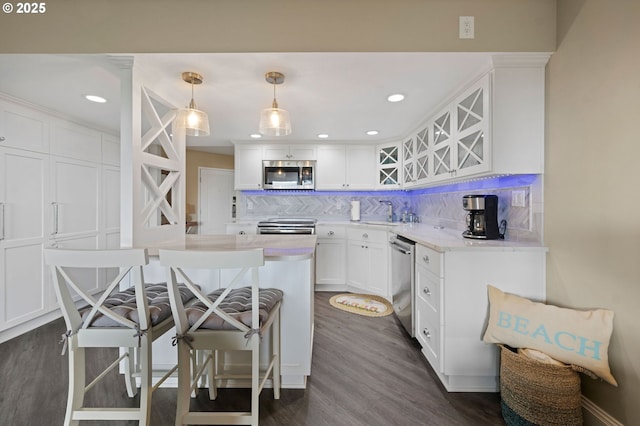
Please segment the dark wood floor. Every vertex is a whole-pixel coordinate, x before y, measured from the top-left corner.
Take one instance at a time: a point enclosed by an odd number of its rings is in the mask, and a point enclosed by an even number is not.
[[[416,343],[407,337],[394,317],[371,318],[340,311],[330,306],[328,301],[332,293],[316,292],[315,335],[311,376],[306,390],[284,389],[278,401],[273,400],[271,390],[266,389],[261,396],[260,425],[368,426],[441,425],[504,425],[500,411],[498,393],[447,393],[422,356]],[[60,356],[59,336],[64,332],[64,322],[58,320],[0,345],[0,423],[13,426],[60,425],[64,417],[67,388],[67,356]],[[217,401],[210,402],[205,391],[192,401],[192,408],[205,410],[217,407],[227,410],[247,409],[247,390],[222,390]],[[91,391],[87,398],[115,405],[136,402],[127,397],[121,377],[115,372]],[[175,390],[163,388],[153,394],[152,426],[174,425]],[[89,354],[94,364],[106,363],[103,351],[94,350]],[[90,422],[94,425],[136,424],[132,422]]]

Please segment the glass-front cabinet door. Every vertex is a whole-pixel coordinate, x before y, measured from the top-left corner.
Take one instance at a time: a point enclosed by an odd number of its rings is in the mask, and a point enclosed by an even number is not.
[[[378,158],[378,187],[386,189],[396,189],[400,188],[402,183],[401,178],[401,143],[392,143],[390,144],[379,145],[377,148]]]
[[[488,134],[489,92],[489,75],[486,75],[474,85],[457,98],[456,102],[455,161],[455,177],[465,176],[490,170],[490,150]]]
[[[403,187],[411,187],[415,182],[415,138],[412,134],[411,136],[406,138],[402,144],[403,158],[402,169],[403,167]]]
[[[447,109],[436,116],[431,126],[433,137],[433,146],[431,159],[432,167],[431,180],[434,181],[450,178],[453,170],[452,153],[452,113],[451,109]]]
[[[414,164],[415,180],[416,184],[421,184],[427,181],[430,176],[429,163],[430,165],[429,156],[429,149],[431,144],[430,137],[430,126],[427,126],[417,132],[415,139],[415,166]]]

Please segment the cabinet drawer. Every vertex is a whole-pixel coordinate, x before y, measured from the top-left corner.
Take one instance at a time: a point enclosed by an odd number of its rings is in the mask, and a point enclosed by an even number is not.
[[[358,227],[353,228],[348,228],[347,233],[348,239],[358,241],[374,243],[380,243],[387,244],[388,240],[387,233],[386,231],[369,229],[370,228]]]
[[[440,348],[441,348],[441,328],[439,322],[435,322],[431,321],[430,316],[426,314],[429,309],[422,300],[418,299],[416,310],[416,325],[415,334],[417,339],[422,347],[422,351],[432,366],[437,371],[442,372],[442,360]]]
[[[342,239],[346,238],[346,230],[345,226],[324,224],[316,225],[316,234],[318,239]]]
[[[433,274],[424,266],[418,263],[416,270],[415,290],[416,298],[421,300],[428,308],[432,312],[435,314],[434,318],[438,319],[441,311],[441,301],[440,297],[441,293],[441,278]]]
[[[431,249],[421,245],[417,244],[416,247],[416,265],[421,265],[427,268],[431,272],[440,278],[442,275],[442,264],[443,254]]]

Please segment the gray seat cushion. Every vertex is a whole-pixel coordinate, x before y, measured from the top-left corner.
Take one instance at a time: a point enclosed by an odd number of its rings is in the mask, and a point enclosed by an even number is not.
[[[230,293],[219,306],[221,310],[247,326],[252,328],[252,316],[251,305],[252,293],[250,287],[242,287],[231,291]],[[283,296],[283,292],[278,289],[259,289],[259,313],[260,325],[262,325],[278,302],[282,300]],[[211,314],[199,328],[201,329],[222,330],[238,330],[235,326],[227,322],[216,314]],[[186,312],[190,326],[194,325],[207,311],[207,307],[199,301],[186,308]],[[212,292],[207,295],[210,300],[215,302],[225,289],[220,289]]]
[[[166,282],[158,284],[145,284],[145,291],[147,295],[150,319],[152,327],[162,322],[172,315]],[[125,290],[116,292],[112,294],[105,300],[104,305],[107,308],[127,319],[128,319],[139,325],[139,319],[135,295],[135,289],[132,287]],[[122,325],[107,317],[101,313],[97,313],[90,326],[93,327],[122,327]],[[195,297],[185,286],[179,284],[179,291],[184,304]],[[89,314],[89,308],[82,313],[82,319],[85,320]]]

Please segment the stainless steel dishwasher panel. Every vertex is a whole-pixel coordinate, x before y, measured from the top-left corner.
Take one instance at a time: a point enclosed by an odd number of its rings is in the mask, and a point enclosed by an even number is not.
[[[414,287],[415,275],[414,271],[415,251],[415,243],[400,236],[392,234],[389,242],[391,254],[391,286],[392,302],[395,314],[409,335],[414,338]]]

